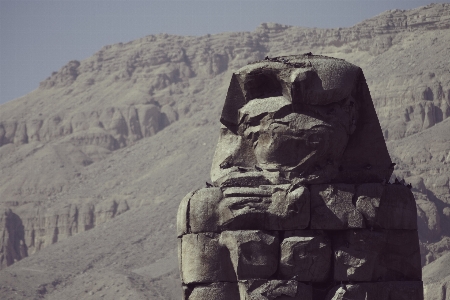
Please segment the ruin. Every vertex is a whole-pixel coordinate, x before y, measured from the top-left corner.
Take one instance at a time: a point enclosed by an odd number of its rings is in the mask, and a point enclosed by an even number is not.
[[[212,186],[189,193],[181,202],[177,218],[177,232],[179,244],[179,261],[183,290],[183,299],[196,300],[238,299],[359,300],[423,300],[420,255],[414,196],[408,187],[401,183],[389,184],[393,167],[362,70],[344,60],[309,54],[271,58],[249,64],[233,73],[222,113],[220,135],[211,170]]]

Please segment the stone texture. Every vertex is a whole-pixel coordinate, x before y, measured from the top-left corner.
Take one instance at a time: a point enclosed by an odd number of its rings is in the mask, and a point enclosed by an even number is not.
[[[191,197],[195,194],[196,190],[192,192],[188,193],[182,200],[178,208],[177,215],[177,237],[181,237],[184,233],[185,234],[189,233],[189,211],[190,201]]]
[[[222,129],[211,172],[211,176],[216,185],[224,182],[229,174],[236,172],[236,167],[251,168],[258,164],[264,177],[275,170],[280,172],[279,176],[268,180],[280,183],[284,179],[302,178],[310,183],[341,182],[378,182],[391,175],[391,162],[363,74],[359,68],[342,60],[320,56],[296,55],[268,59],[250,64],[236,71],[232,77],[222,113],[221,122],[226,126]]]
[[[366,227],[371,228],[380,228],[380,219],[384,216],[380,216],[379,209],[382,197],[385,190],[385,186],[380,183],[368,183],[356,186],[356,192],[355,196],[356,200],[356,207],[357,211],[361,213],[365,221]]]
[[[276,232],[275,234],[269,232],[246,230],[244,231],[225,231],[221,233],[220,239],[220,243],[227,247],[236,275],[239,280],[256,278],[265,279],[269,278],[277,271],[279,255],[279,240]]]
[[[379,182],[386,178],[390,178],[393,170],[390,166],[392,161],[387,150],[380,124],[376,113],[364,75],[361,75],[357,80],[356,87],[353,92],[358,100],[361,108],[358,113],[358,117],[355,121],[355,129],[353,133],[349,138],[345,151],[340,162],[340,171],[336,177],[332,179],[333,182],[356,183]]]
[[[280,279],[294,279],[299,281],[312,282],[323,282],[327,280],[330,274],[332,258],[331,240],[323,232],[304,230],[306,231],[285,232],[285,238],[281,244],[281,254],[279,272]]]
[[[259,171],[257,172],[250,170],[244,173],[239,171],[238,167],[234,167],[232,172],[226,174],[218,179],[219,180],[213,181],[218,185],[225,187],[256,187],[262,185],[268,185],[274,183],[276,184],[281,183],[288,183],[288,181],[278,180],[272,180],[266,176],[270,174],[265,174]]]
[[[224,189],[225,198],[219,203],[220,219],[220,227],[224,230],[258,229],[273,230],[289,230],[306,228],[309,224],[310,210],[310,197],[308,188],[302,186],[298,187],[290,185],[277,185],[267,186],[265,185],[258,188],[230,188]]]
[[[192,233],[207,232],[219,232],[219,212],[218,207],[223,198],[222,192],[220,188],[211,187],[209,188],[204,188],[199,190],[194,194],[190,200],[189,207],[189,228]]]
[[[0,267],[5,267],[9,266],[18,261],[28,256],[26,244],[25,239],[24,227],[20,218],[9,209],[6,209],[0,216],[0,231],[1,235],[0,244]]]
[[[190,234],[184,235],[181,239],[181,277],[184,284],[199,283],[209,283],[223,281],[236,282],[236,276],[229,256],[228,250],[219,243],[219,235],[211,233],[200,233],[198,234]]]
[[[423,300],[423,284],[419,281],[411,281],[409,282],[378,282],[368,283],[346,284],[334,287],[328,294],[324,300],[401,300]]]
[[[356,208],[364,217],[366,223],[366,227],[371,228],[396,229],[407,229],[412,230],[417,229],[417,216],[416,203],[413,195],[410,189],[403,185],[395,184],[382,185],[377,183],[369,183],[356,186]]]
[[[183,295],[182,300],[240,300],[239,292],[238,283],[222,282],[217,282],[210,284],[202,285],[198,285],[191,287],[183,286]]]
[[[355,194],[355,186],[351,184],[325,184],[321,185],[313,185],[310,187],[311,191],[311,229],[318,229],[335,230],[351,228],[365,228],[365,223],[362,214],[357,210],[353,201]]]
[[[83,204],[76,201],[68,205],[62,205],[46,209],[44,208],[36,208],[33,203],[12,209],[5,209],[5,213],[0,216],[0,248],[3,252],[0,251],[0,267],[9,265],[48,246],[68,238],[80,232],[83,232],[108,221],[130,209],[126,200],[119,201],[111,199],[107,199],[94,205],[88,198]],[[23,212],[28,210],[28,214]],[[20,218],[24,216],[27,218]]]
[[[359,185],[343,184],[311,185],[311,229],[326,229],[331,230],[351,228],[371,228],[394,229],[417,229],[417,215],[414,197],[410,189],[403,185],[397,184],[366,183]]]
[[[299,300],[312,300],[312,286],[293,280],[286,281],[284,280],[247,280],[243,281],[239,281],[240,300],[251,300],[255,299],[266,300],[288,300],[292,299]]]
[[[289,230],[306,228],[309,224],[310,208],[309,190],[303,186],[279,185],[262,185],[257,188],[243,187],[216,188],[214,187],[201,189],[185,197],[179,207],[178,220],[178,236],[184,233],[219,232],[223,230],[240,229],[283,230]]]
[[[379,231],[361,230],[347,230],[336,232],[333,236],[334,264],[334,279],[337,281],[376,281],[421,280],[421,272],[420,255],[417,231],[403,230],[383,230]]]
[[[381,228],[390,229],[402,229],[417,230],[417,212],[415,199],[410,189],[402,185],[391,184],[385,187],[385,191],[380,204],[379,215],[377,222]]]

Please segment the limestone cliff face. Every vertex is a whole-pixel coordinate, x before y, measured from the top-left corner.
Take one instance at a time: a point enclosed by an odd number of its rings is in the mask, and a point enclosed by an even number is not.
[[[435,261],[424,267],[423,269],[424,291],[425,299],[434,300],[445,300],[449,298],[450,292],[450,288],[449,284],[450,280],[450,258],[449,260],[450,255],[449,252]]]
[[[24,240],[24,227],[22,222],[20,218],[9,209],[6,209],[0,218],[0,230],[2,238],[0,241],[0,265],[3,267],[8,266],[21,259],[29,255],[28,254]]]
[[[20,213],[16,214],[10,209],[6,209],[0,219],[0,266],[5,267],[42,249],[50,245],[79,233],[90,229],[115,217],[123,213],[129,209],[127,202],[125,201],[116,202],[107,200],[95,205],[93,203],[71,204],[61,208],[52,208],[46,209],[39,207],[23,207],[19,209]]]
[[[153,135],[171,123],[177,120],[177,113],[169,106],[162,107],[156,103],[152,104],[133,105],[118,107],[109,107],[99,111],[80,111],[73,113],[70,112],[53,115],[46,118],[38,117],[29,121],[27,120],[17,120],[7,121],[0,123],[0,146],[8,144],[12,144],[19,145],[34,142],[41,142],[45,143],[59,138],[68,137],[69,142],[77,146],[98,146],[111,151],[127,146],[144,137],[148,137]]]
[[[265,22],[253,32],[227,33],[197,37],[186,37],[163,34],[145,37],[131,42],[106,46],[86,60],[70,62],[43,81],[38,89],[21,98],[2,105],[0,111],[0,206],[8,212],[2,219],[2,266],[7,265],[48,245],[92,227],[117,215],[121,206],[132,209],[148,202],[161,203],[165,193],[160,182],[147,182],[141,170],[163,173],[164,165],[159,165],[150,170],[148,166],[166,157],[179,162],[179,169],[192,167],[192,162],[181,157],[188,154],[169,150],[162,144],[148,150],[141,141],[166,133],[173,124],[181,121],[184,126],[203,132],[218,127],[217,120],[232,70],[264,57],[312,52],[342,58],[361,67],[364,71],[391,156],[397,164],[395,174],[413,184],[417,200],[423,264],[431,262],[450,249],[449,147],[450,83],[448,59],[450,39],[450,4],[436,4],[408,11],[389,11],[351,27],[334,29],[300,28]],[[111,158],[113,153],[137,161],[133,172],[124,173],[117,160]],[[189,143],[194,151],[203,151],[204,145],[181,137],[180,147]],[[116,209],[99,210],[100,204],[106,201],[115,201]],[[193,188],[187,184],[177,183],[183,194]],[[167,140],[180,137],[172,132],[166,136]],[[22,226],[23,232],[10,229]]]

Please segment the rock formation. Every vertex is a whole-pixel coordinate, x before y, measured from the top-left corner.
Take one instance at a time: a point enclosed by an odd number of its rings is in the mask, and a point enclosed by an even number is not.
[[[177,216],[179,264],[185,299],[195,300],[212,299],[375,299],[380,300],[423,299],[421,264],[414,196],[408,187],[401,183],[389,184],[393,168],[363,73],[360,68],[343,60],[309,54],[270,58],[250,64],[233,73],[221,117],[220,136],[211,168],[212,185],[188,194],[181,202]]]

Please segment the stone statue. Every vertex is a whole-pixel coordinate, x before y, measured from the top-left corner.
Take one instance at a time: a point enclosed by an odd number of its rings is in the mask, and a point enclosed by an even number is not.
[[[390,184],[389,179],[395,166],[390,159],[362,69],[343,60],[309,54],[270,58],[247,65],[233,74],[222,113],[220,135],[211,170],[212,186],[189,193],[181,202],[178,213],[179,262],[183,287],[183,300],[286,299],[423,300],[421,265],[417,230],[415,201],[410,189],[402,184]]]

